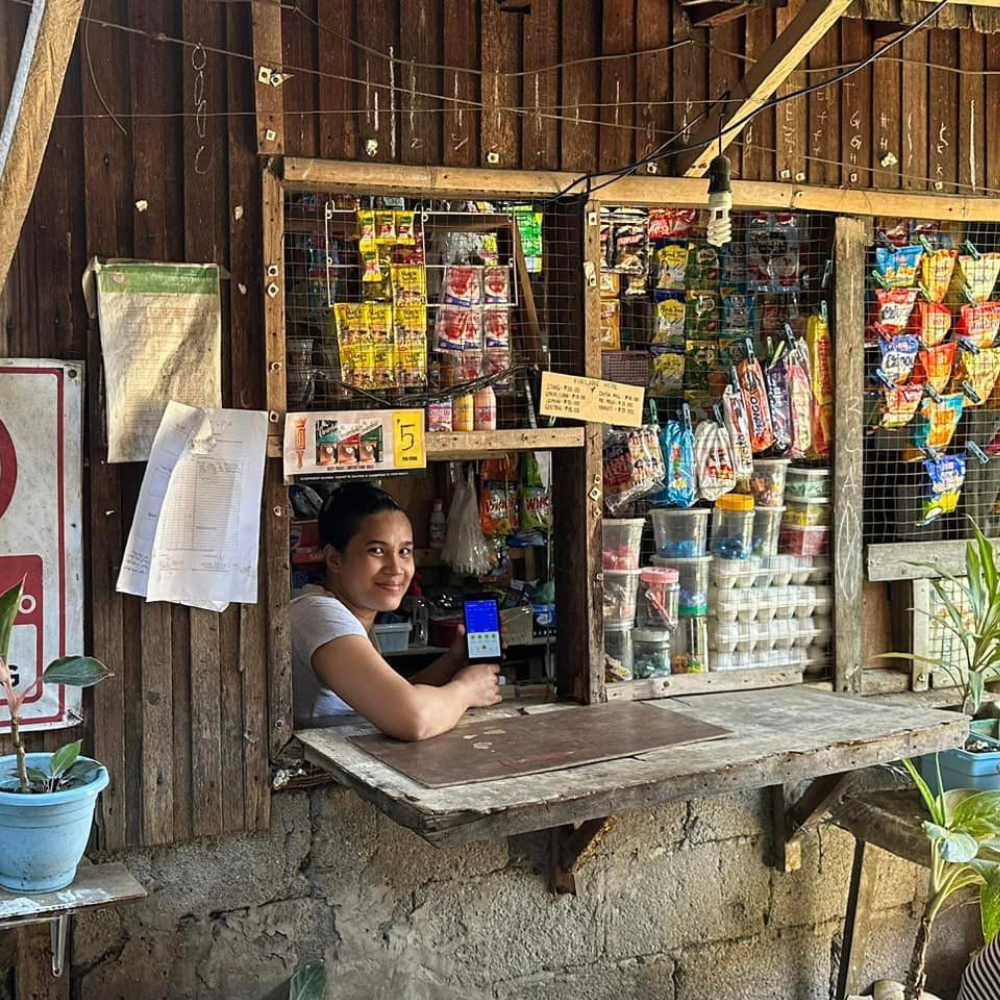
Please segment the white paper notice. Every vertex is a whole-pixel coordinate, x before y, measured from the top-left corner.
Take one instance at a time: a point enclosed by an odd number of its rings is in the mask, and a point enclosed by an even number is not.
[[[101,263],[93,260],[83,280],[89,303],[99,317],[107,398],[108,458],[110,462],[146,461],[168,400],[204,407],[221,407],[221,314],[218,265],[123,262]]]
[[[118,591],[145,596],[147,601],[166,601],[222,612],[229,602],[256,603],[261,500],[268,428],[266,411],[205,410],[170,401],[154,439],[117,586]]]

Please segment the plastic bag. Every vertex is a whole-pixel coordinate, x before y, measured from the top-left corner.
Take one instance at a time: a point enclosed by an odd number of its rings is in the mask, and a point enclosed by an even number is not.
[[[473,474],[471,467],[464,477],[460,476],[448,518],[446,547],[442,551],[442,559],[458,573],[470,576],[484,575],[490,571],[492,565],[490,548],[482,532]]]
[[[674,507],[687,508],[692,506],[697,499],[695,472],[694,434],[689,421],[678,421],[670,420],[664,425],[660,433],[660,442],[666,470],[665,490],[657,496],[656,501]]]
[[[746,342],[747,357],[737,365],[740,386],[746,402],[749,421],[751,446],[754,454],[766,451],[775,444],[768,398],[761,368],[752,351],[752,345],[748,338]]]
[[[724,421],[730,440],[734,471],[737,478],[749,480],[753,470],[753,456],[751,444],[749,423],[744,397],[734,378],[733,382],[727,385],[724,391],[722,402]]]
[[[614,516],[634,500],[649,493],[662,489],[665,476],[665,467],[659,439],[659,428],[653,424],[629,430],[607,428],[603,448],[603,472],[604,504],[609,513]]]
[[[694,440],[695,472],[699,499],[713,501],[720,496],[733,490],[736,485],[736,474],[734,468],[731,440],[724,426],[716,421],[704,421],[695,429]]]

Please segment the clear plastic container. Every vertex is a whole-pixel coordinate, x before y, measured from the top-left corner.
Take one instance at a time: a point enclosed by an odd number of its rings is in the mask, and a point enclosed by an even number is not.
[[[407,650],[412,626],[410,622],[396,623],[375,624],[374,631],[380,652],[384,654],[403,652]]]
[[[753,587],[757,580],[761,570],[761,560],[755,557],[751,557],[746,560],[733,560],[715,557],[712,561],[712,578],[720,590],[735,588],[739,589]]]
[[[828,500],[814,499],[806,501],[789,500],[783,521],[786,525],[803,527],[816,526],[831,526],[832,506]]]
[[[672,674],[696,673],[705,673],[710,669],[708,631],[708,619],[702,615],[697,617],[680,617],[678,627],[673,637]]]
[[[603,615],[605,626],[612,628],[631,627],[635,621],[638,587],[641,570],[603,570]]]
[[[753,462],[753,472],[750,482],[751,493],[757,505],[765,507],[778,507],[783,506],[786,488],[786,477],[790,464],[790,459],[774,458],[755,458]]]
[[[664,629],[653,629],[637,628],[632,632],[633,648],[633,673],[636,678],[652,678],[669,676],[672,672],[671,663],[671,632]]]
[[[679,578],[678,613],[680,617],[703,615],[707,614],[709,606],[708,598],[709,572],[713,559],[708,556],[684,559],[654,556],[652,560],[654,565],[677,570]]]
[[[620,676],[622,680],[632,679],[634,660],[632,627],[618,629],[606,628],[604,634],[604,649],[606,657],[613,661],[612,667],[620,667],[621,673],[629,676]],[[616,669],[612,669],[615,674],[620,672]]]
[[[673,558],[693,558],[706,554],[710,509],[693,508],[688,510],[674,509],[655,509],[650,511],[649,516],[653,527],[655,547],[658,555]]]
[[[713,509],[711,541],[711,550],[713,554],[722,558],[743,560],[749,558],[752,553],[754,514],[754,502],[751,496],[730,493],[718,498]]]
[[[815,556],[826,555],[829,550],[829,538],[831,530],[829,527],[798,527],[783,525],[779,537],[779,546],[782,552],[804,556]]]
[[[831,470],[827,468],[804,468],[790,467],[787,471],[785,490],[787,500],[829,499],[830,493]]]
[[[754,511],[752,546],[753,556],[776,556],[782,518],[786,508],[782,506],[771,507],[763,506],[757,506]]]
[[[640,564],[641,541],[645,520],[641,518],[633,519],[603,519],[602,524],[602,560],[604,570],[637,570]]]
[[[641,627],[672,630],[676,627],[679,605],[679,574],[676,569],[654,566],[643,568],[640,572],[636,612],[636,623]]]

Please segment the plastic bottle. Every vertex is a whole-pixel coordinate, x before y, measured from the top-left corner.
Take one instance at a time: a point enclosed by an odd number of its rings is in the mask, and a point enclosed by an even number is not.
[[[497,425],[496,396],[492,386],[488,385],[477,391],[474,398],[474,428],[478,431],[495,430]]]
[[[453,398],[453,430],[459,432],[472,431],[474,427],[474,398],[471,393]]]
[[[412,627],[410,638],[410,645],[417,647],[427,646],[429,642],[429,607],[427,602],[422,596],[420,585],[414,581],[411,585],[407,602],[410,614]]]
[[[447,535],[447,518],[443,511],[443,501],[436,498],[433,502],[433,508],[429,518],[429,527],[428,536],[430,549],[439,550],[444,548]]]

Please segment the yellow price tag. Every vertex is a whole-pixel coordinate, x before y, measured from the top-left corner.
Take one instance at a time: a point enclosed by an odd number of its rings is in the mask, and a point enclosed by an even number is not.
[[[392,413],[394,456],[394,467],[400,469],[424,468],[426,464],[424,441],[424,415],[422,410],[400,410]]]

